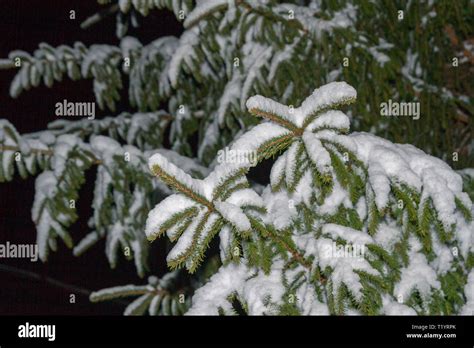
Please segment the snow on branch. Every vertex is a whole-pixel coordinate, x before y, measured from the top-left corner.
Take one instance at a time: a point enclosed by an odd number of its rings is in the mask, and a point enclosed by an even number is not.
[[[149,161],[149,165],[152,172],[178,192],[161,201],[148,215],[146,226],[146,234],[149,240],[153,240],[166,232],[171,241],[178,241],[167,257],[169,266],[175,268],[185,264],[189,272],[194,272],[199,265],[209,243],[224,225],[228,224],[237,229],[238,235],[250,231],[250,223],[241,207],[261,207],[262,203],[256,193],[249,189],[241,169],[226,172],[221,169],[225,166],[218,166],[215,171],[211,172],[205,180],[194,179],[159,154],[154,154]],[[220,180],[213,181],[209,178],[215,178]],[[219,177],[216,173],[220,173]]]
[[[124,13],[128,13],[133,8],[139,12],[142,16],[147,16],[151,10],[156,9],[168,9],[172,11],[179,18],[181,11],[188,13],[191,6],[191,0],[158,0],[148,1],[126,0],[118,0],[119,10]]]
[[[343,105],[351,103],[355,101],[357,94],[355,89],[344,82],[332,82],[317,89],[308,97],[303,102],[300,107],[293,109],[287,107],[267,98],[260,96],[255,96],[249,99],[246,104],[249,111],[255,115],[264,117],[277,122],[292,130],[302,127],[305,128],[313,121],[320,112],[339,108]],[[338,113],[334,111],[323,118],[311,127],[333,126],[336,128],[348,128],[348,119],[343,117]]]
[[[203,18],[208,16],[213,13],[221,10],[222,9],[227,7],[229,3],[229,0],[197,0],[196,5],[191,12],[187,15],[185,20],[183,24],[185,28],[189,28],[199,22]]]
[[[231,205],[218,202],[213,205],[232,224],[221,228],[221,257],[226,261],[233,248],[232,227],[242,230],[248,229],[247,219],[251,228],[248,238],[242,240],[237,249],[245,255],[238,265],[226,265],[211,281],[209,286],[197,291],[189,314],[202,314],[233,313],[229,298],[239,301],[248,313],[298,312],[308,310],[308,307],[290,306],[268,302],[260,309],[252,306],[264,297],[263,293],[254,297],[245,290],[254,280],[261,286],[267,280],[255,278],[241,279],[216,294],[213,290],[221,278],[226,279],[227,269],[244,274],[254,267],[254,274],[271,274],[280,260],[296,261],[296,270],[292,273],[283,271],[283,285],[287,292],[302,288],[314,276],[327,295],[324,304],[316,302],[313,310],[319,313],[325,312],[320,305],[333,314],[426,313],[437,291],[453,291],[440,285],[440,277],[456,263],[473,256],[468,230],[473,228],[472,215],[472,202],[463,190],[461,178],[442,161],[427,155],[413,146],[394,144],[372,135],[360,133],[348,134],[349,120],[342,112],[331,109],[355,100],[356,90],[344,83],[332,83],[316,90],[296,111],[299,118],[293,118],[294,124],[304,128],[299,132],[293,132],[283,125],[280,119],[268,117],[270,122],[261,124],[243,135],[231,145],[232,149],[257,149],[261,151],[266,138],[273,141],[281,136],[288,136],[290,140],[279,147],[283,152],[274,164],[271,174],[271,186],[262,193],[263,209],[256,215],[250,214]],[[262,97],[254,97],[246,104],[252,109],[287,116],[285,107]],[[272,257],[266,254],[266,243],[281,251]],[[216,175],[227,172],[219,165],[213,173],[211,182],[217,182]],[[458,262],[449,249],[454,242]],[[415,302],[415,292],[421,295],[421,304]],[[209,291],[217,302],[210,303]],[[265,258],[270,258],[272,263],[265,263]],[[386,265],[382,268],[374,260]]]
[[[127,37],[122,40],[121,47],[94,44],[87,48],[82,42],[77,42],[72,46],[61,45],[57,47],[53,47],[45,43],[40,43],[38,48],[32,56],[26,52],[17,50],[9,53],[9,59],[12,65],[4,64],[4,68],[13,67],[20,67],[10,86],[10,95],[16,99],[22,92],[38,86],[42,81],[48,87],[52,87],[55,81],[60,81],[66,76],[75,81],[81,79],[93,78],[93,88],[96,100],[101,109],[107,108],[113,111],[120,96],[119,91],[123,88],[122,72],[130,72],[130,84],[129,92],[131,103],[137,106],[142,110],[157,108],[161,99],[169,96],[170,88],[168,77],[169,62],[178,46],[178,39],[171,37],[164,37],[154,41],[147,46],[143,46],[136,40]],[[143,71],[152,72],[158,80],[158,89],[155,84],[151,86],[144,84]]]
[[[186,311],[190,304],[189,297],[185,296],[185,292],[177,287],[179,271],[175,271],[165,274],[161,279],[153,276],[148,277],[148,285],[127,285],[108,288],[93,292],[90,296],[91,302],[109,301],[126,297],[139,296],[128,304],[124,312],[125,316],[131,315],[135,316],[140,315],[144,315],[146,311],[150,316],[159,315],[181,315]]]

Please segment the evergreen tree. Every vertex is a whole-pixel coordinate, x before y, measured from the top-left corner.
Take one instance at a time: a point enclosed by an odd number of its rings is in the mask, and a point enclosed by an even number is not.
[[[395,3],[386,0],[374,3],[298,1],[294,4],[269,1],[187,0],[103,1],[108,13],[117,13],[117,34],[122,38],[120,46],[75,44],[52,47],[42,42],[33,54],[16,50],[0,62],[0,68],[19,68],[9,90],[13,98],[42,82],[49,87],[66,76],[73,80],[92,78],[98,107],[114,112],[125,74],[129,79],[129,104],[138,111],[96,120],[54,121],[45,131],[20,135],[9,121],[0,120],[0,181],[10,181],[16,171],[24,178],[39,172],[32,212],[42,261],[57,248],[58,237],[79,256],[104,237],[106,241],[106,255],[112,268],[117,266],[120,255],[134,260],[139,276],[148,275],[149,241],[166,234],[170,242],[167,262],[171,271],[159,279],[150,275],[147,285],[129,285],[100,290],[91,296],[92,302],[127,296],[140,296],[125,309],[125,314],[229,314],[244,312],[250,314],[473,314],[473,205],[460,176],[444,162],[410,145],[400,145],[367,133],[349,133],[350,123],[357,130],[367,130],[395,141],[411,143],[448,161],[457,152],[463,165],[472,164],[472,111],[468,81],[460,72],[468,71],[472,52],[467,39],[473,26],[468,3],[446,1]],[[156,8],[172,10],[186,29],[180,38],[162,37],[146,45],[126,35],[127,26]],[[87,170],[97,166],[90,234],[78,242],[67,230],[78,218],[75,207]],[[380,117],[380,103],[391,99],[419,102],[424,113],[420,122],[403,117],[396,122]],[[268,185],[262,187],[247,178],[249,170],[267,159],[274,159]],[[214,239],[219,241],[219,253],[206,253]],[[355,101],[359,100],[347,115],[338,109]],[[83,23],[85,28],[101,18],[100,13]],[[470,171],[465,169],[465,187],[470,189]],[[165,147],[168,130],[170,147]],[[457,122],[464,127],[449,127]]]

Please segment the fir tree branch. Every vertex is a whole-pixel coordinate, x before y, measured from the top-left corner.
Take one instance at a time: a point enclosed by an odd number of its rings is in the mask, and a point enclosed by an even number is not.
[[[270,230],[272,229],[267,228],[254,218],[248,217],[254,227],[256,231],[257,231],[264,237],[269,237],[277,243],[279,244],[290,253],[295,260],[306,268],[311,270],[312,263],[305,259],[303,255],[295,248],[291,246],[285,241],[277,235]]]
[[[152,168],[153,173],[163,181],[170,186],[179,192],[190,198],[196,202],[202,204],[208,208],[210,212],[214,211],[215,209],[212,203],[200,195],[199,195],[194,192],[189,188],[178,181],[173,177],[169,175],[164,171],[158,165],[154,165]]]
[[[42,149],[32,148],[31,147],[30,152],[38,154],[41,154],[51,156],[55,153],[54,152],[53,150],[49,148],[47,149]],[[20,147],[16,146],[2,145],[0,145],[0,152],[10,151],[17,152],[21,152],[21,151]]]
[[[9,59],[0,59],[0,70],[4,70],[14,68],[15,66],[14,62]]]
[[[259,162],[262,158],[266,158],[270,157],[266,154],[266,151],[274,147],[278,147],[282,144],[283,144],[297,135],[296,133],[291,133],[287,135],[279,138],[273,141],[267,143],[258,149],[260,151],[257,155]]]
[[[274,15],[268,12],[254,7],[244,0],[236,0],[236,4],[241,6],[250,12],[253,12],[267,18],[271,20],[275,20],[289,26],[297,29],[301,31],[305,35],[309,34],[309,30],[303,26],[303,24],[295,19],[286,19],[281,16]]]
[[[250,113],[256,116],[258,116],[267,119],[283,126],[291,131],[296,133],[300,131],[303,132],[298,127],[291,122],[275,114],[254,108],[249,110]]]
[[[295,19],[285,19],[284,17],[273,14],[258,8],[251,6],[247,1],[241,0],[236,0],[235,4],[238,6],[241,6],[247,10],[247,11],[255,13],[268,19],[273,21],[277,21],[289,26],[297,29],[301,31],[305,35],[309,34],[309,30],[303,26],[303,24]],[[210,11],[201,19],[214,15],[215,13],[227,8],[227,6],[222,7],[216,7],[214,10]],[[199,21],[195,21],[190,25],[186,28],[188,29],[199,23]]]
[[[107,17],[119,11],[119,6],[118,4],[114,4],[109,7],[98,12],[92,16],[89,17],[80,24],[81,29],[87,29],[92,26],[96,24]]]
[[[38,154],[41,154],[49,156],[53,156],[54,152],[51,148],[45,149],[30,148],[30,152]],[[21,150],[20,147],[16,146],[0,145],[0,152],[9,151],[20,152],[21,154]],[[93,164],[94,164],[98,165],[103,163],[103,161],[95,157],[93,159]]]
[[[4,59],[0,59],[0,70],[6,70],[16,68],[22,68],[19,66],[17,67],[14,62],[10,59],[6,58]],[[34,57],[35,61],[41,62],[45,62],[50,63],[54,61],[60,60],[55,57],[55,59],[54,60],[42,58],[38,58]],[[74,58],[64,58],[60,61],[67,62],[73,62],[77,64],[78,64],[78,59]],[[22,62],[22,64],[32,64],[32,63],[28,61],[26,62]]]
[[[163,296],[173,295],[169,291],[162,289],[155,288],[151,290],[147,288],[142,289],[127,290],[126,292],[126,296],[140,296],[146,294],[151,294]],[[100,301],[113,299],[118,297],[122,297],[125,295],[122,293],[120,293],[115,296],[112,296],[109,298],[98,300],[95,301]],[[108,288],[106,289],[102,289],[105,290],[109,290],[112,288]],[[93,292],[93,294],[97,294],[97,290],[96,292]],[[116,287],[114,288],[120,288],[120,286]]]
[[[46,149],[30,148],[30,153],[41,154],[41,155],[52,156],[54,155],[54,150],[50,147]],[[69,131],[68,125],[75,124],[82,121],[73,121],[66,125],[63,132],[62,129],[52,128],[51,132],[57,136],[59,134],[68,134],[73,131]],[[12,151],[22,153],[20,146],[5,145],[0,145],[0,152]],[[94,132],[94,128],[81,128],[77,130],[78,137],[82,138],[88,136]],[[173,116],[169,114],[160,115],[160,119],[168,121],[174,120]],[[119,126],[117,123],[111,122],[105,127],[109,130],[113,128],[113,129],[118,130]],[[94,164],[101,164],[103,163],[99,158],[94,158]]]

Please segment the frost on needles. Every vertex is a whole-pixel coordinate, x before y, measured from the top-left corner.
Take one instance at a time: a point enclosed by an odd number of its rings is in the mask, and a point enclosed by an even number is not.
[[[463,192],[461,177],[442,161],[410,145],[396,144],[367,133],[349,133],[349,118],[338,109],[356,100],[356,90],[344,82],[333,82],[315,90],[298,108],[292,108],[261,96],[250,97],[246,105],[250,112],[265,121],[246,132],[231,145],[231,149],[245,152],[255,151],[258,159],[276,158],[270,176],[270,183],[261,194],[252,189],[245,175],[253,164],[245,159],[237,163],[219,163],[205,179],[193,178],[160,154],[153,155],[148,162],[151,172],[177,192],[162,201],[148,214],[146,234],[150,241],[165,234],[175,243],[167,258],[170,268],[186,267],[191,273],[197,270],[212,239],[219,238],[222,265],[209,281],[195,292],[188,314],[234,314],[233,302],[238,300],[247,314],[437,314],[472,313],[473,261],[473,205],[467,194]],[[363,252],[356,257],[350,257],[355,249]]]

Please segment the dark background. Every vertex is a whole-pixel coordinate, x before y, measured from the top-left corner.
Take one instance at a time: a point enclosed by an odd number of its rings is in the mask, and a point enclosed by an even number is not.
[[[80,257],[74,257],[69,249],[58,240],[58,252],[51,252],[47,263],[31,262],[27,259],[0,259],[0,314],[66,314],[82,315],[93,314],[123,314],[124,302],[89,303],[87,292],[111,286],[133,283],[142,284],[147,281],[138,277],[132,262],[121,259],[117,269],[111,270],[104,254],[105,242],[101,241]],[[87,46],[94,44],[119,44],[119,40],[115,35],[115,19],[112,15],[88,29],[82,30],[79,23],[103,8],[93,0],[0,0],[0,58],[6,58],[11,51],[19,49],[32,53],[40,42],[46,42],[54,47],[63,44],[70,45],[79,40]],[[59,101],[95,101],[91,80],[71,81],[66,78],[61,82],[56,82],[51,89],[41,85],[23,93],[16,100],[9,97],[9,85],[16,73],[15,69],[0,70],[0,118],[9,120],[21,134],[45,129],[48,123],[55,120],[54,105]],[[31,219],[31,208],[34,196],[34,178],[23,180],[17,176],[12,182],[0,184],[0,243],[33,244],[36,240],[35,227]],[[140,28],[130,28],[128,34],[137,37],[144,45],[164,35],[180,35],[182,27],[171,12],[154,10],[146,18],[140,17]],[[87,183],[82,190],[78,204],[79,219],[70,231],[75,242],[89,232],[86,222],[92,212],[91,206],[94,175],[93,169],[88,175]],[[154,243],[151,253],[151,269],[159,273],[164,271],[165,264],[158,258],[160,243]],[[117,106],[119,111],[132,110],[123,102]],[[69,303],[70,294],[76,294],[76,304]],[[98,111],[96,118],[111,114],[106,111]],[[76,20],[69,19],[70,10],[75,10]],[[128,91],[125,85],[122,91]]]

